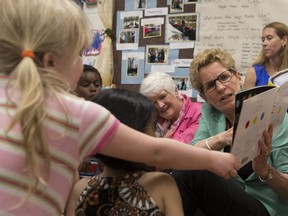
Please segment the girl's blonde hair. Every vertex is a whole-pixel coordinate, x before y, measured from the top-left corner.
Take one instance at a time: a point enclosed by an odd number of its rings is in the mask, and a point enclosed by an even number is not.
[[[61,76],[58,72],[44,68],[42,62],[45,53],[50,52],[59,55],[67,55],[76,56],[85,48],[89,46],[91,39],[89,27],[81,8],[74,2],[70,0],[31,0],[27,1],[19,0],[0,0],[0,72],[9,76],[10,80],[9,85],[14,88],[18,89],[22,96],[20,101],[13,102],[8,94],[8,87],[6,92],[8,99],[7,103],[12,104],[16,106],[16,112],[9,127],[6,132],[7,137],[10,129],[14,127],[16,123],[20,123],[23,137],[23,146],[26,152],[29,174],[32,179],[28,195],[33,191],[39,182],[43,180],[40,173],[40,158],[43,158],[50,168],[50,163],[49,150],[43,137],[43,126],[46,116],[44,105],[45,95],[45,91],[54,94],[58,92],[66,92],[70,90],[68,84]],[[32,50],[36,58],[25,57],[21,57],[24,50]]]
[[[272,28],[280,39],[283,39],[284,37],[288,37],[288,26],[283,23],[279,22],[273,22],[268,24],[263,28],[263,32],[266,28]],[[288,46],[287,43],[284,47],[283,45],[282,48],[279,53],[280,59],[281,64],[279,70],[282,70],[288,68]],[[262,48],[257,58],[253,64],[253,66],[259,64],[265,64],[268,60],[265,55],[264,50],[263,48]]]

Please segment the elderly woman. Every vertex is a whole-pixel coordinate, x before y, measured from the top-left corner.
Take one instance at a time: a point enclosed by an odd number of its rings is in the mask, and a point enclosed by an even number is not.
[[[150,99],[155,105],[159,113],[160,117],[158,121],[157,130],[159,132],[158,136],[163,137],[172,138],[186,143],[190,143],[193,138],[198,126],[201,115],[201,104],[196,102],[192,102],[188,96],[179,93],[175,82],[169,74],[162,72],[152,72],[144,79],[141,85],[140,89],[140,93],[144,95]]]
[[[230,180],[226,180],[217,177],[211,173],[203,171],[173,171],[173,175],[180,190],[185,211],[185,215],[192,215],[197,207],[201,209],[206,215],[236,215],[283,216],[288,214],[288,138],[287,134],[288,130],[288,118],[285,117],[283,124],[279,130],[272,137],[273,129],[271,125],[263,133],[263,137],[259,141],[260,154],[252,161],[240,169],[237,176]],[[227,146],[231,146],[233,132],[231,127],[234,121],[235,94],[240,90],[241,78],[235,67],[235,62],[231,55],[224,50],[216,49],[208,49],[195,56],[190,68],[190,74],[193,87],[197,89],[206,102],[202,106],[202,115],[197,132],[192,143],[193,145],[212,150],[222,150]]]

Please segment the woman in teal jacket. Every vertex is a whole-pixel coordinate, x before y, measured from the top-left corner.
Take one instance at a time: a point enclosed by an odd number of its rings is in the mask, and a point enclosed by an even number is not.
[[[212,215],[258,215],[283,216],[287,214],[288,210],[288,127],[288,118],[286,116],[282,125],[273,135],[273,126],[271,124],[268,130],[263,131],[263,140],[259,140],[260,154],[252,161],[239,170],[238,176],[230,180],[225,180],[205,171],[173,171],[173,175],[179,187],[184,207],[185,215],[192,215],[196,208],[200,208],[207,216]],[[191,144],[212,150],[218,150],[223,151],[231,146],[232,141],[234,116],[235,94],[240,91],[241,77],[237,72],[235,68],[235,62],[229,53],[223,50],[217,49],[210,49],[202,52],[195,56],[191,65],[190,74],[193,87],[197,89],[206,102],[202,106],[202,117],[200,120],[199,127]]]

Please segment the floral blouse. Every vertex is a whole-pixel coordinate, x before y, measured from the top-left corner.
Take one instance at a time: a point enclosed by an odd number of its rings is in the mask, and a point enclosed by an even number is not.
[[[91,215],[104,216],[123,216],[129,215],[134,216],[138,215],[153,216],[162,216],[164,215],[154,201],[148,194],[143,187],[138,183],[138,179],[145,173],[143,172],[134,172],[124,176],[114,177],[105,177],[101,178],[97,175],[91,178],[87,186],[82,193],[79,198],[77,204],[76,212],[75,216],[87,216]]]

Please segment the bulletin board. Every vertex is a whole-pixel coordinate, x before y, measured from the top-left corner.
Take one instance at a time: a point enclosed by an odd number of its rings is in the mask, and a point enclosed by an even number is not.
[[[194,44],[198,36],[197,27],[198,29],[198,15],[195,11],[197,1],[186,2],[180,1],[179,7],[172,7],[169,0],[146,0],[142,1],[143,8],[137,8],[139,1],[133,0],[117,0],[115,3],[115,15],[113,24],[115,32],[117,38],[114,44],[114,75],[113,82],[118,87],[132,90],[139,91],[139,87],[145,75],[153,71],[163,71],[169,73],[175,80],[175,82],[189,82],[189,67],[193,57]],[[181,28],[182,20],[186,21],[186,35]],[[168,22],[175,25],[175,29],[169,29]],[[187,83],[186,89],[192,94],[191,86]],[[158,55],[153,59],[152,57],[155,50]],[[193,37],[189,31],[195,31]],[[123,43],[124,39],[127,42]]]
[[[128,89],[138,91],[141,81],[148,72],[160,70],[168,73],[177,80],[189,76],[189,66],[195,54],[204,49],[209,48],[222,48],[228,50],[236,60],[237,69],[245,75],[246,72],[257,56],[261,48],[261,36],[262,28],[267,24],[274,21],[278,21],[288,24],[286,16],[288,5],[288,0],[277,0],[277,2],[269,0],[201,0],[197,1],[185,0],[180,0],[180,8],[171,9],[171,1],[174,5],[175,0],[142,0],[143,6],[142,10],[136,7],[140,0],[117,0],[115,3],[115,11],[113,25],[113,29],[116,33],[117,39],[114,43],[114,73],[113,82],[119,87]],[[193,39],[189,38],[187,43],[179,43],[177,35],[170,32],[181,32],[181,19],[189,23],[193,23],[196,33]],[[164,50],[165,56],[169,57],[154,64],[153,59],[149,59],[147,52],[150,48],[151,52],[159,47],[157,51]],[[122,44],[119,39],[123,36],[127,38],[132,37],[132,41]],[[175,25],[172,31],[166,26],[168,22]],[[155,34],[149,35],[145,33],[151,31],[151,27]],[[197,93],[192,92],[192,97],[196,97]],[[128,73],[129,67],[133,68]],[[179,36],[184,37],[184,33]]]

